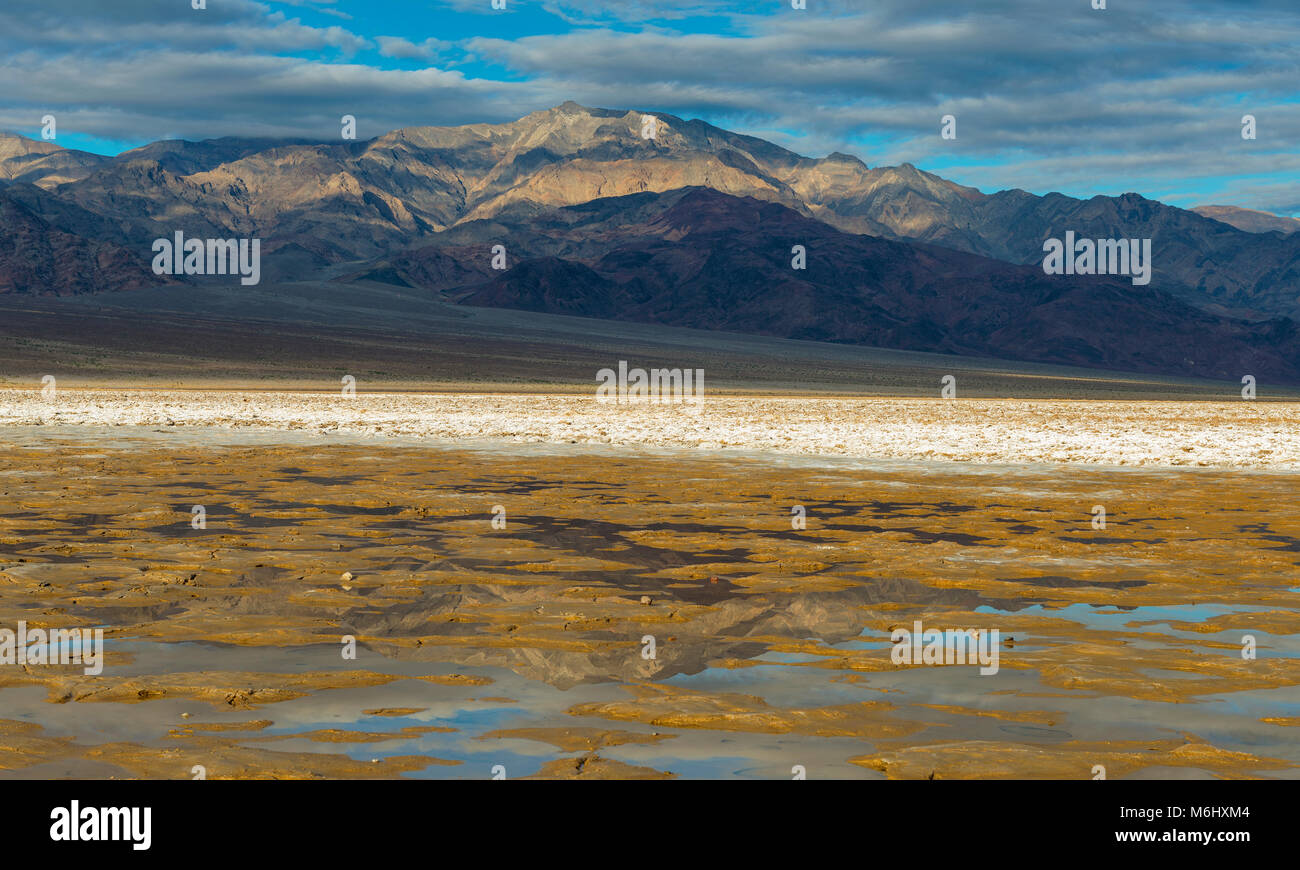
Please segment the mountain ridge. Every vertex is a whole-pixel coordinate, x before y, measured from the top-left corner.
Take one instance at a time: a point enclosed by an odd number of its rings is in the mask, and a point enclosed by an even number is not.
[[[732,256],[729,244],[743,242],[757,266],[733,259],[731,269],[845,307],[838,315],[811,319],[755,287],[753,298],[769,298],[770,324],[751,309],[710,314],[741,329],[783,331],[789,323],[803,322],[801,337],[967,353],[1015,353],[991,326],[997,310],[965,312],[986,331],[964,342],[956,322],[911,319],[877,289],[890,285],[902,300],[921,290],[964,307],[962,281],[982,287],[990,307],[1023,292],[1040,315],[1048,287],[1074,288],[1074,282],[1040,285],[1043,240],[1072,231],[1085,238],[1151,238],[1155,252],[1151,293],[1098,278],[1113,307],[1150,320],[1172,335],[1186,332],[1156,308],[1177,309],[1185,321],[1211,325],[1234,365],[1250,355],[1234,343],[1253,335],[1273,372],[1292,373],[1289,327],[1277,318],[1300,318],[1300,234],[1254,233],[1132,193],[1083,199],[1012,189],[986,194],[912,166],[875,167],[842,152],[811,159],[759,138],[664,113],[587,108],[569,101],[504,124],[405,127],[367,140],[325,142],[262,139],[164,140],[106,158],[14,136],[0,137],[0,229],[30,242],[0,251],[0,293],[75,295],[158,283],[148,269],[151,242],[180,230],[189,238],[260,237],[264,276],[273,281],[343,275],[424,287],[467,304],[530,305],[570,312],[617,304],[669,324],[678,321],[667,300],[698,317],[704,309],[632,263],[633,253],[652,254],[669,273],[688,272],[709,252],[689,248],[693,218],[706,221],[719,260]],[[1032,359],[1166,372],[1214,369],[1148,335],[1160,358],[1143,362],[1138,348],[1108,353],[1072,301],[1059,324],[1043,316],[1015,337]],[[840,278],[853,286],[803,281],[770,257],[830,232],[839,249],[899,273],[865,277],[856,263],[842,263]],[[518,275],[488,273],[487,245],[505,242]],[[892,329],[853,328],[848,311],[866,320],[897,321]],[[716,275],[695,285],[699,293],[737,289]],[[700,216],[671,212],[683,198],[710,209]],[[660,302],[627,296],[633,285],[661,294]],[[887,256],[875,240],[902,245]],[[30,241],[44,235],[58,243],[43,247]],[[754,212],[750,200],[779,209]],[[737,202],[704,198],[704,189]],[[751,227],[743,216],[773,224]]]
[[[43,155],[0,156],[0,183],[27,182],[123,225],[115,244],[138,245],[184,224],[193,235],[259,234],[265,238],[264,254],[273,257],[281,247],[310,252],[318,266],[379,256],[465,222],[484,219],[517,205],[545,208],[646,191],[661,192],[695,185],[774,201],[849,232],[932,243],[1021,265],[1040,261],[1043,241],[1069,230],[1091,238],[1152,238],[1157,248],[1156,278],[1167,290],[1199,307],[1243,317],[1300,316],[1300,234],[1275,239],[1130,193],[1082,200],[1051,192],[1041,197],[1015,188],[986,194],[907,164],[876,168],[841,152],[812,159],[756,137],[659,112],[586,108],[570,101],[507,123],[406,127],[366,140],[327,142],[258,139],[170,140],[152,143],[111,158],[41,148]],[[641,135],[647,118],[655,118],[654,138]]]

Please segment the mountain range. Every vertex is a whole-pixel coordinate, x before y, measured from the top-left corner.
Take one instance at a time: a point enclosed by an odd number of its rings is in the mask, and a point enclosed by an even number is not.
[[[1185,211],[1132,193],[1084,200],[1012,190],[986,194],[910,166],[870,167],[852,155],[806,158],[764,140],[664,114],[592,109],[569,103],[505,124],[404,128],[367,141],[314,142],[254,139],[164,140],[108,158],[11,135],[0,136],[0,293],[74,295],[196,280],[153,275],[151,242],[181,230],[189,238],[261,237],[264,277],[280,281],[312,278],[407,285],[464,305],[503,307],[817,340],[1127,370],[1237,379],[1243,373],[1300,381],[1300,237],[1283,218],[1224,206]],[[1151,285],[1138,287],[1124,277],[1044,275],[1043,242],[1068,232],[1087,238],[1151,238],[1154,255]],[[506,269],[492,269],[494,245],[503,245]],[[796,245],[805,251],[806,269],[792,268]],[[653,138],[642,135],[653,116]]]

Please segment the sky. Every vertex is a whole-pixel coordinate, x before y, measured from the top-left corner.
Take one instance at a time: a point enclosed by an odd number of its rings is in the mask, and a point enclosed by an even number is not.
[[[501,11],[488,0],[5,0],[0,8],[0,129],[38,138],[44,114],[55,115],[59,145],[112,154],[158,139],[272,136],[338,141],[340,116],[354,114],[361,140],[402,127],[507,121],[571,100],[593,107],[665,112],[761,137],[808,156],[850,152],[872,166],[908,163],[986,192],[1010,188],[1083,197],[1134,192],[1183,207],[1223,203],[1300,217],[1300,0],[1104,0],[1010,0],[806,0],[806,9],[792,9],[792,0],[505,0]],[[956,139],[940,136],[943,115],[955,116]],[[1245,114],[1256,118],[1256,139],[1241,136]]]

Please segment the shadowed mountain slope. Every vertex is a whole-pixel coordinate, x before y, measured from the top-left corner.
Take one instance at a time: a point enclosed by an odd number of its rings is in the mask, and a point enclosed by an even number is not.
[[[460,303],[824,341],[1159,373],[1189,373],[1236,380],[1243,373],[1268,372],[1271,377],[1297,378],[1300,349],[1296,324],[1288,319],[1250,322],[1199,311],[1160,289],[1112,277],[1048,276],[1035,266],[1017,266],[936,246],[909,244],[842,232],[778,204],[695,188],[660,195],[640,194],[558,209],[551,215],[501,215],[495,220],[466,224],[440,236],[437,243],[404,253],[363,274],[409,286],[426,287]],[[509,239],[507,270],[491,269],[491,247]],[[806,248],[806,269],[792,268],[794,247]]]

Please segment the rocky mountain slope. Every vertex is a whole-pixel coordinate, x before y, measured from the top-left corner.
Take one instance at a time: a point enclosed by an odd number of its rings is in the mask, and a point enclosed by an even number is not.
[[[61,216],[87,231],[84,235],[59,229],[36,207],[24,202],[21,196],[12,196],[9,189],[0,189],[0,293],[71,295],[93,288],[105,291],[126,290],[163,283],[169,279],[156,277],[136,250],[106,240],[102,222],[90,215],[77,215],[74,209],[59,209]],[[34,203],[49,205],[48,199],[36,195]]]
[[[406,251],[357,276],[428,288],[463,304],[646,322],[794,338],[1146,372],[1177,372],[1232,379],[1259,371],[1290,380],[1300,375],[1300,334],[1294,321],[1282,318],[1257,323],[1224,317],[1194,308],[1162,290],[1111,277],[1047,276],[1036,266],[1017,266],[936,246],[904,243],[843,232],[779,204],[725,195],[706,187],[603,199],[546,213],[503,213],[493,220],[462,224],[424,247]],[[507,270],[491,268],[491,246],[507,239]],[[793,268],[795,245],[806,250],[806,269]]]

